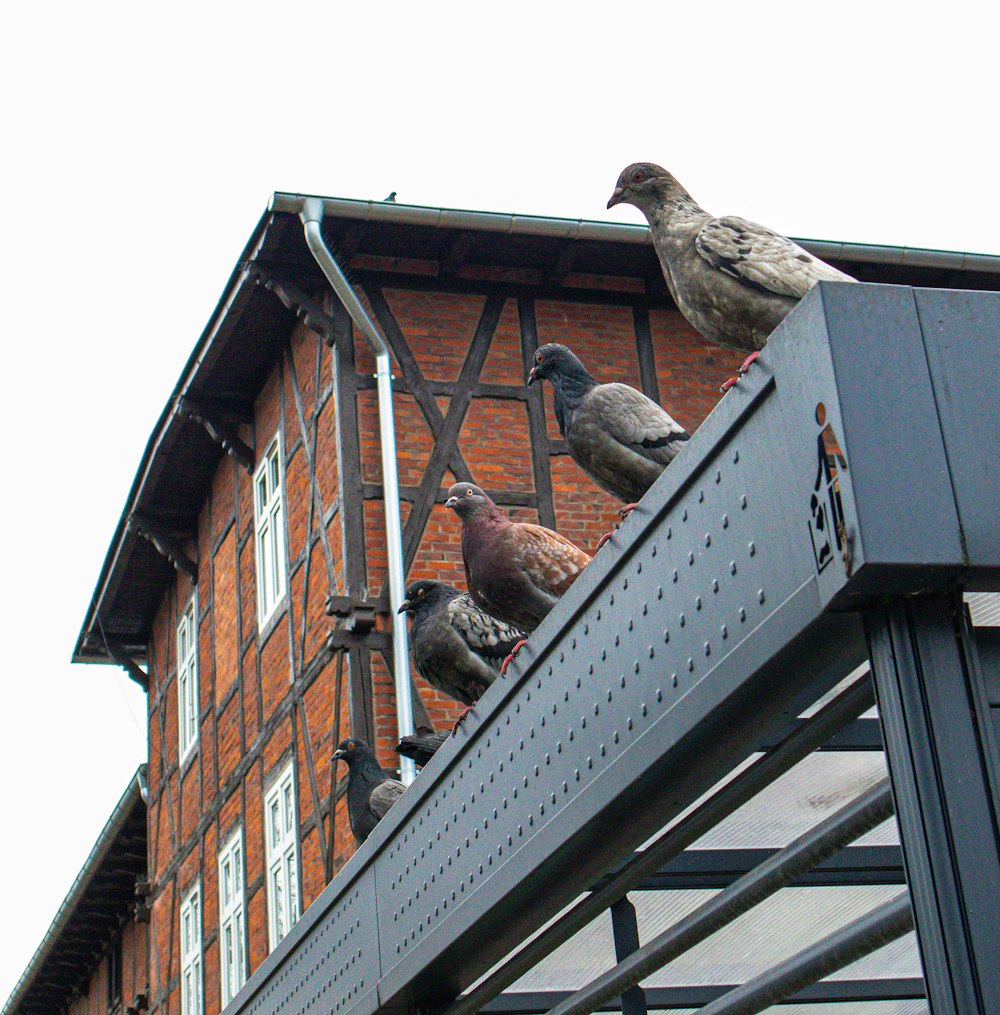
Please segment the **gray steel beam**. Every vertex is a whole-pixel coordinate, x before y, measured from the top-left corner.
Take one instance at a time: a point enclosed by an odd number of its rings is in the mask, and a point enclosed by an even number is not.
[[[866,914],[820,941],[705,1006],[699,1015],[755,1015],[799,990],[885,946],[913,929],[913,916],[908,895],[904,892],[894,900]]]
[[[987,688],[978,664],[973,635],[961,596],[923,596],[872,611],[867,618],[872,664],[886,740],[887,759],[896,799],[902,849],[915,911],[917,932],[929,997],[934,1015],[983,1015],[1000,1011],[1000,826],[995,778],[999,755]]]
[[[790,883],[799,875],[815,866],[888,818],[892,813],[891,791],[887,780],[883,780],[707,901],[640,948],[636,948],[625,958],[619,957],[616,965],[551,1010],[550,1015],[586,1015],[599,1009],[604,1002],[627,991],[646,977],[727,925]]]

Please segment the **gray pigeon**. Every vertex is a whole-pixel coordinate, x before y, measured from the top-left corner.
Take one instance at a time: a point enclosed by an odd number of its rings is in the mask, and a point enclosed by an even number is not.
[[[347,797],[349,822],[353,833],[359,844],[365,841],[375,827],[406,789],[403,783],[389,777],[385,774],[368,745],[362,740],[350,738],[342,741],[331,757],[335,760],[344,760],[349,768]]]
[[[436,732],[425,726],[421,726],[415,733],[403,737],[395,749],[401,755],[412,759],[418,766],[422,767],[426,765],[438,750],[451,735],[447,732]]]
[[[397,196],[397,192],[394,190],[384,199],[384,203],[396,203]]]
[[[650,225],[653,241],[670,294],[686,319],[706,338],[721,346],[752,353],[740,369],[742,374],[789,311],[820,280],[852,282],[856,280],[805,251],[801,246],[768,228],[735,216],[714,218],[699,205],[668,171],[653,163],[635,163],[622,171],[607,207],[629,202],[643,212]]]
[[[462,521],[462,550],[469,590],[478,605],[492,615],[527,632],[534,630],[590,561],[591,557],[557,532],[536,524],[514,522],[478,487],[468,482],[452,485],[445,506],[454,509]]]
[[[469,593],[464,593],[445,582],[423,579],[411,584],[406,591],[406,598],[398,612],[411,615],[410,638],[411,650],[418,673],[439,691],[468,706],[473,705],[500,672],[501,664],[516,643],[525,637],[524,632],[492,616],[481,608]]]
[[[629,505],[639,500],[689,439],[689,434],[658,405],[642,393],[623,383],[599,384],[569,347],[552,343],[537,349],[527,381],[528,385],[547,377],[552,382],[556,419],[572,458],[600,487]]]

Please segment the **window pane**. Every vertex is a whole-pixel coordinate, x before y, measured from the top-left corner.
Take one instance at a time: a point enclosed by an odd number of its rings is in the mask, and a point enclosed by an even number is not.
[[[276,941],[280,941],[284,936],[284,905],[282,880],[282,875],[280,867],[272,871],[272,888],[274,899],[275,925],[275,933]]]
[[[290,915],[290,924],[294,924],[298,916],[298,904],[297,875],[294,848],[288,853],[286,862],[287,866],[287,878],[289,898],[289,902],[288,906]]]
[[[284,804],[285,826],[285,832],[290,833],[292,829],[293,819],[293,809],[292,788],[291,781],[284,786]]]

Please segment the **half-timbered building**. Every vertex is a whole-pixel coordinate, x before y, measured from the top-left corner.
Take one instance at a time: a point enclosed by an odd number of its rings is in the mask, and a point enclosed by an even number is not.
[[[299,196],[278,194],[258,224],[150,437],[79,634],[74,660],[120,664],[148,693],[148,746],[148,1012],[220,1012],[285,936],[354,852],[344,801],[346,774],[330,761],[334,746],[348,734],[374,743],[383,766],[397,767],[397,692],[410,680],[414,724],[445,728],[460,709],[421,681],[398,674],[394,656],[376,358],[305,241]],[[458,520],[442,506],[448,486],[457,481],[476,481],[514,516],[552,526],[591,552],[619,508],[570,461],[553,416],[549,390],[523,384],[536,347],[555,340],[571,346],[599,379],[627,381],[658,400],[692,433],[713,410],[740,357],[701,340],[671,304],[645,227],[323,199],[321,235],[391,352],[403,572],[407,580],[428,576],[464,585]],[[1000,289],[1000,258],[818,242],[806,247],[862,280],[948,288]]]

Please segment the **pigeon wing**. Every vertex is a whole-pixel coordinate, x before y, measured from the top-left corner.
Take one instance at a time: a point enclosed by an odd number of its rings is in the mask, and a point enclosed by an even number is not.
[[[403,783],[392,779],[387,779],[375,787],[369,795],[369,805],[371,810],[380,821],[405,790]]]
[[[765,227],[736,216],[727,216],[711,220],[702,227],[695,240],[697,252],[712,266],[758,290],[796,299],[803,297],[818,281],[855,281],[852,277],[816,258],[793,241]]]
[[[571,586],[591,557],[557,532],[531,523],[517,523],[512,526],[512,536],[516,555],[524,572],[532,584],[544,594],[558,598]]]
[[[586,411],[599,415],[601,428],[617,442],[645,458],[663,465],[669,464],[677,452],[680,443],[687,440],[689,435],[665,410],[642,393],[626,384],[610,383],[594,387],[586,402]]]
[[[497,670],[514,645],[525,636],[519,629],[496,618],[482,609],[469,594],[461,594],[450,601],[446,608],[449,622],[475,654]]]

